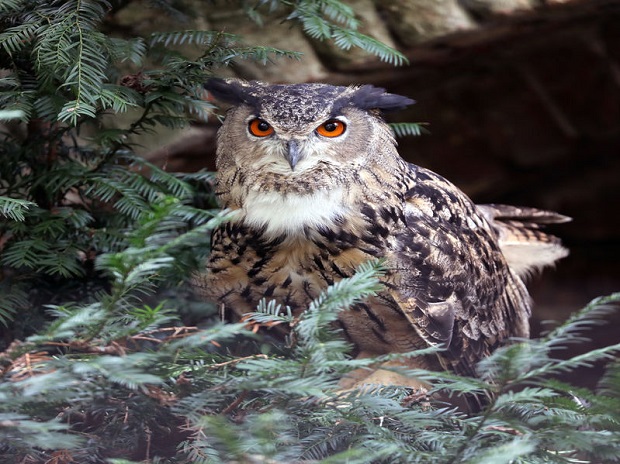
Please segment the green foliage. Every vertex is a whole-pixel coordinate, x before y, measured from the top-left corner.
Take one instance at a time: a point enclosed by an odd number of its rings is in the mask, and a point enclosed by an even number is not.
[[[371,54],[375,55],[383,61],[399,66],[408,62],[406,57],[398,51],[371,37],[361,33],[357,30],[359,23],[352,8],[338,0],[321,0],[293,1],[279,0],[281,4],[289,6],[293,11],[289,14],[287,19],[294,19],[300,22],[305,33],[312,38],[320,40],[333,40],[336,45],[345,50],[353,48],[360,48]],[[265,0],[261,3],[275,4],[274,0]]]
[[[426,123],[389,123],[390,127],[393,131],[396,137],[414,136],[418,136],[424,134],[429,133],[428,129],[425,128]]]
[[[25,221],[25,215],[30,207],[36,206],[36,204],[32,202],[20,199],[11,198],[5,197],[0,197],[0,215],[13,221]]]
[[[202,84],[213,68],[228,65],[238,59],[252,59],[266,62],[273,56],[299,57],[296,53],[265,47],[243,46],[238,36],[215,31],[185,31],[155,33],[148,37],[115,38],[101,31],[112,4],[102,0],[47,2],[36,0],[29,2],[3,2],[0,12],[0,67],[4,70],[0,80],[0,119],[8,121],[0,133],[0,151],[3,161],[0,171],[0,214],[4,220],[0,224],[1,249],[0,263],[11,283],[0,287],[0,322],[6,324],[19,312],[41,313],[42,305],[52,298],[45,290],[75,298],[75,293],[82,291],[76,277],[105,286],[93,264],[98,254],[122,250],[130,244],[127,232],[143,214],[155,214],[150,207],[168,197],[177,204],[169,233],[205,223],[206,213],[190,206],[196,195],[205,195],[210,179],[167,173],[136,156],[127,141],[129,136],[150,133],[161,125],[176,128],[187,126],[193,118],[206,120],[212,107],[203,98]],[[130,108],[136,116],[125,129],[99,127],[104,114],[127,112]],[[188,59],[175,46],[191,44],[203,52],[198,58]],[[25,302],[16,288],[38,286],[42,290]],[[30,322],[40,323],[40,318],[22,317],[27,332]],[[187,253],[183,263],[193,260]]]
[[[211,325],[201,329],[181,325],[175,313],[164,305],[150,307],[135,299],[136,282],[143,282],[145,291],[172,263],[162,259],[172,251],[164,244],[143,249],[149,256],[140,261],[128,250],[121,261],[104,254],[98,264],[106,272],[121,277],[103,297],[101,306],[54,307],[55,321],[42,333],[4,354],[5,372],[0,388],[0,443],[4,443],[3,452],[17,462],[27,456],[42,460],[61,450],[80,462],[103,463],[113,449],[129,449],[142,455],[180,463],[223,462],[321,462],[520,463],[616,462],[620,452],[620,388],[617,365],[613,365],[595,392],[559,381],[553,374],[582,368],[584,354],[560,361],[554,354],[584,335],[579,332],[609,314],[620,301],[620,293],[594,301],[579,314],[542,339],[520,342],[499,350],[478,366],[480,379],[461,378],[447,373],[417,370],[406,373],[434,384],[428,395],[395,386],[374,386],[342,391],[337,382],[346,372],[394,357],[354,361],[347,358],[348,347],[332,324],[339,311],[379,290],[380,263],[367,263],[353,276],[327,289],[298,320],[277,314],[273,306],[265,302],[247,323],[263,325],[289,323],[293,333],[288,347],[261,339],[243,324]],[[466,415],[438,398],[470,394],[474,390],[488,399],[480,412]],[[604,360],[620,350],[620,344],[587,353],[590,362]],[[195,240],[191,232],[179,235],[173,248],[188,246]],[[207,223],[213,228],[225,215]],[[247,347],[243,355],[237,352],[242,344]]]
[[[353,8],[340,0],[261,0],[257,2],[244,0],[240,2],[250,18],[259,24],[263,24],[263,14],[284,16],[286,20],[299,22],[304,32],[311,38],[322,41],[329,40],[342,49],[358,48],[378,57],[382,61],[398,66],[408,63],[407,58],[399,51],[373,38],[358,31],[360,22]]]

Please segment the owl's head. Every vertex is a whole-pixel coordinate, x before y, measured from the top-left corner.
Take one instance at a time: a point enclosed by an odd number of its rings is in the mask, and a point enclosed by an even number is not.
[[[218,168],[224,164],[242,166],[250,170],[266,171],[283,176],[297,176],[320,165],[345,166],[362,160],[374,151],[371,145],[394,144],[390,132],[380,116],[382,112],[399,110],[415,102],[403,96],[386,93],[384,89],[366,85],[358,87],[335,86],[323,84],[302,84],[280,85],[234,79],[225,80],[213,78],[205,84],[205,88],[217,99],[232,105],[228,112],[223,126],[219,133]]]

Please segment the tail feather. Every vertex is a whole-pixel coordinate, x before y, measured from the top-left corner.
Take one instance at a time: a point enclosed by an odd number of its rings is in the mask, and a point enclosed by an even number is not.
[[[543,231],[544,225],[568,222],[571,218],[554,212],[524,207],[516,207],[507,205],[485,204],[487,205],[476,205],[497,234],[499,245],[511,269],[521,277],[525,277],[545,267],[554,265],[556,261],[568,255],[568,250],[563,247],[559,238]]]

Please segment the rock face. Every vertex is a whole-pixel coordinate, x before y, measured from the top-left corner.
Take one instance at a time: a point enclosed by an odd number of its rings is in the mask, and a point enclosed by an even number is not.
[[[471,13],[474,17],[483,19],[491,17],[494,15],[508,15],[519,11],[530,10],[540,5],[541,2],[534,0],[460,0],[459,3]]]
[[[301,29],[271,18],[262,25],[249,21],[242,10],[230,10],[231,2],[197,2],[196,26],[242,34],[247,42],[301,51],[305,54],[300,63],[280,59],[275,66],[241,64],[233,69],[240,77],[278,82],[324,81],[336,84],[371,83],[413,98],[419,103],[398,117],[401,121],[429,122],[430,135],[400,140],[400,153],[407,159],[445,175],[479,202],[502,202],[551,209],[573,217],[573,222],[555,229],[571,250],[571,256],[559,264],[557,271],[544,274],[544,285],[533,284],[536,319],[561,319],[596,296],[620,289],[620,114],[620,0],[396,0],[392,1],[346,0],[360,18],[360,31],[399,49],[412,63],[396,69],[359,50],[344,52],[331,44],[310,39]],[[193,153],[191,147],[212,147],[212,133],[198,131],[184,136],[185,142],[155,154],[179,170],[212,167],[212,153]]]
[[[429,40],[455,32],[475,28],[475,22],[457,0],[395,0],[388,2],[376,2],[385,16],[388,26],[396,36],[401,44],[407,47],[414,46]]]

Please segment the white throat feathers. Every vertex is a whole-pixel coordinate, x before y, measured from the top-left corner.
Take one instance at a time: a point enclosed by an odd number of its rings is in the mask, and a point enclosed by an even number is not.
[[[276,236],[282,234],[298,234],[303,233],[305,228],[314,228],[331,224],[339,217],[344,217],[349,209],[343,204],[343,188],[338,188],[331,190],[319,190],[309,194],[268,192],[251,190],[244,201],[243,212],[243,221],[249,226],[257,228],[265,227],[265,233],[271,236]]]

